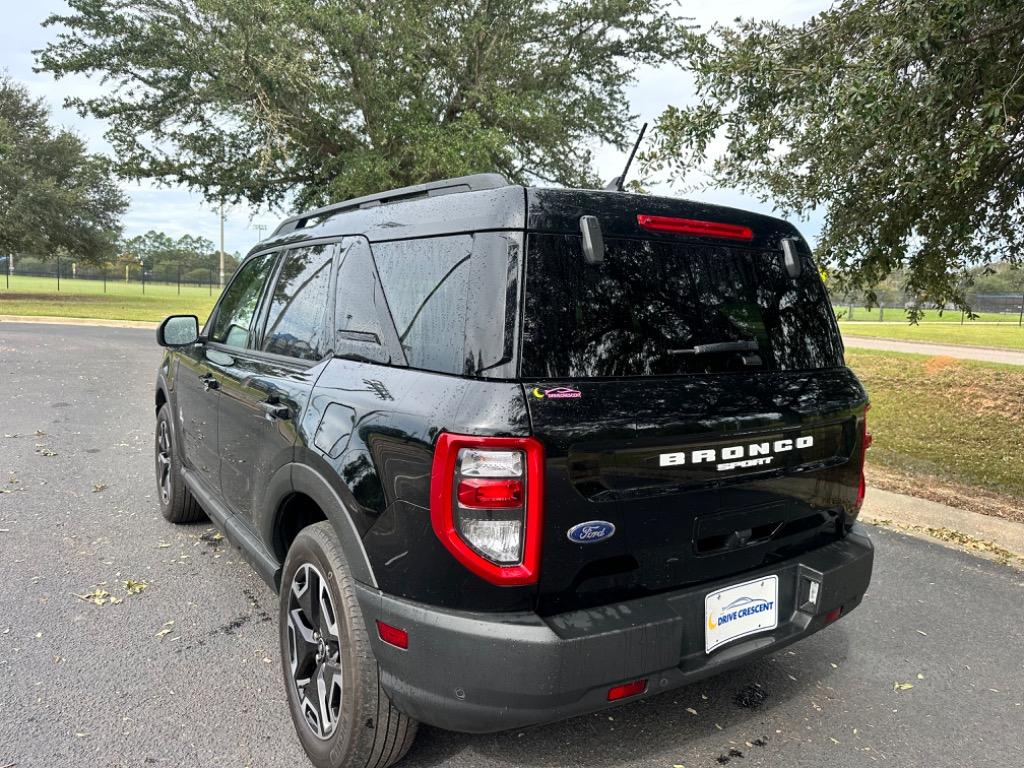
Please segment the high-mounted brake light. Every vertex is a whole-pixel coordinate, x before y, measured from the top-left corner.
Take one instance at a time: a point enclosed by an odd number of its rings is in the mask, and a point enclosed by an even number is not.
[[[865,472],[866,464],[866,453],[873,440],[872,434],[868,431],[867,422],[867,416],[871,404],[867,404],[862,421],[861,446],[861,466],[858,490],[854,508],[858,511],[863,504],[866,494],[866,476]]]
[[[468,436],[444,433],[437,439],[431,475],[431,520],[433,529],[442,543],[463,566],[492,584],[513,586],[536,583],[538,576],[542,535],[543,449],[537,439]]]
[[[753,240],[753,232],[749,227],[725,223],[673,217],[643,214],[637,214],[637,224],[645,230],[678,234],[685,234],[722,239],[729,239],[749,242]]]

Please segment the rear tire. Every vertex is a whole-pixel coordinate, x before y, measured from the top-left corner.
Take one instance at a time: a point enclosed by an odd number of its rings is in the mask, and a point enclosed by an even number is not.
[[[379,683],[379,670],[355,593],[355,585],[330,523],[323,522],[305,528],[294,541],[288,553],[282,574],[279,615],[279,624],[283,674],[291,717],[300,742],[316,768],[387,768],[401,759],[412,745],[419,723],[396,709]]]
[[[158,411],[155,441],[155,463],[158,497],[162,514],[165,519],[176,524],[194,523],[207,518],[205,513],[186,486],[181,474],[181,467],[173,441],[170,406],[165,402]]]

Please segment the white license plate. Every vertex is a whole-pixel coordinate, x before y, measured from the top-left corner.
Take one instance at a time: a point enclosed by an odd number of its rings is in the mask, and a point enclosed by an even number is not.
[[[707,595],[705,599],[705,649],[708,654],[725,643],[747,636],[776,628],[778,624],[778,577],[773,575],[718,590]]]

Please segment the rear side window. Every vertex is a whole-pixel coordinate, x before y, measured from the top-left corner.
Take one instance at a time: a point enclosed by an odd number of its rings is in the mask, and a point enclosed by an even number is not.
[[[327,317],[330,307],[330,282],[333,245],[321,245],[294,249],[287,252],[280,270],[268,312],[263,348],[267,352],[308,360],[320,360],[330,348],[327,333]]]
[[[468,235],[457,236],[373,244],[373,251],[385,295],[409,366],[444,373],[463,374],[468,366],[464,357],[468,283],[473,239]]]
[[[335,321],[335,354],[353,359],[381,363],[395,362],[392,358],[391,351],[397,348],[397,341],[368,242],[358,238],[353,240],[345,252],[338,270]]]
[[[820,279],[811,268],[795,282],[785,274],[779,254],[728,247],[655,240],[607,239],[605,259],[600,265],[585,265],[579,236],[531,235],[528,243],[526,303],[522,350],[522,376],[542,378],[610,377],[777,370],[807,370],[842,366],[842,355]]]

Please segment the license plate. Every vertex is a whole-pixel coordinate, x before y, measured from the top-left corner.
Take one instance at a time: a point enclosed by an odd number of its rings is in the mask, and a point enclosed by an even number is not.
[[[708,654],[720,646],[737,639],[776,628],[778,624],[778,577],[773,575],[718,590],[707,595],[705,599],[705,650]]]

